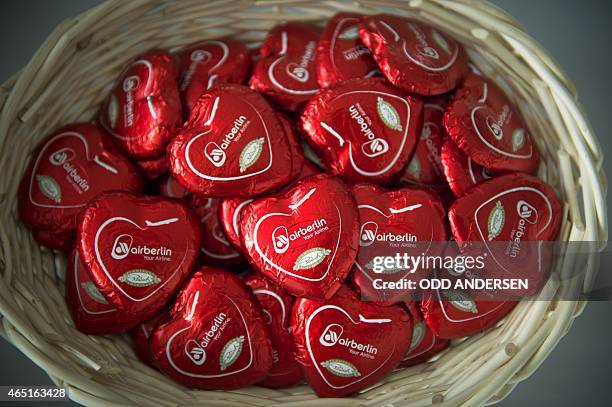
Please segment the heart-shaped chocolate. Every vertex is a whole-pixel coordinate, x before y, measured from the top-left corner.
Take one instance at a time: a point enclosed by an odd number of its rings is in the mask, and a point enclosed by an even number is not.
[[[533,142],[519,111],[512,104],[503,92],[492,82],[483,77],[476,74],[470,74],[458,89],[453,100],[447,107],[444,119],[445,128],[458,147],[480,165],[494,171],[516,171],[533,173],[537,171],[539,163],[539,153],[537,147]]]
[[[194,274],[184,285],[179,292],[173,306],[157,325],[150,339],[153,362],[165,374],[191,388],[206,389],[233,389],[251,385],[264,379],[272,366],[272,348],[270,334],[260,307],[250,289],[233,274],[219,269],[204,267]]]
[[[359,21],[362,16],[358,14],[341,12],[329,20],[317,46],[317,55],[316,59],[317,77],[320,87],[324,88],[348,79],[365,78],[381,74],[368,48],[363,45],[359,36]]]
[[[78,216],[88,202],[102,192],[109,190],[123,190],[137,192],[142,189],[142,178],[133,164],[116,150],[110,142],[107,134],[99,127],[89,124],[82,123],[68,125],[59,129],[40,142],[21,181],[19,192],[19,214],[22,221],[29,227],[35,230],[35,238],[43,244],[52,248],[67,251],[71,249]]]
[[[213,88],[201,96],[191,113],[190,118],[169,146],[168,151],[171,170],[176,179],[192,192],[218,197],[251,197],[282,186],[289,182],[294,174],[292,150],[284,128],[276,113],[261,95],[242,86],[225,84]]]
[[[355,258],[358,242],[358,215],[355,203],[344,183],[340,179],[324,174],[304,178],[297,182],[294,187],[281,194],[256,200],[244,208],[241,226],[242,242],[248,260],[259,271],[293,295],[321,299],[331,297],[339,288],[349,272]]]
[[[249,72],[251,60],[247,49],[240,43],[231,39],[226,38],[206,40],[188,46],[178,52],[179,66],[181,73],[180,89],[187,113],[191,111],[197,100],[205,91],[220,83],[230,83],[243,84]]]
[[[441,155],[441,159],[444,175],[449,186],[455,196],[460,197],[472,186],[492,177],[488,170],[474,162],[472,158],[463,153],[452,140],[447,140],[442,144]]]
[[[486,274],[499,278],[518,278],[527,279],[529,285],[526,290],[513,290],[516,296],[533,295],[548,279],[553,251],[552,243],[546,243],[553,240],[557,237],[560,226],[562,210],[560,203],[552,187],[535,177],[521,173],[514,173],[493,178],[474,186],[463,196],[455,201],[449,210],[448,215],[452,232],[463,254],[478,256],[486,255],[484,262]]]
[[[179,201],[158,197],[149,197],[119,192],[104,193],[89,204],[81,216],[77,239],[78,249],[90,277],[106,299],[121,311],[139,316],[139,321],[144,321],[156,315],[176,291],[190,272],[200,248],[200,227],[197,217],[187,205]]]
[[[467,56],[461,45],[452,38],[432,27],[420,21],[403,17],[384,14],[365,16],[361,21],[360,30],[360,36],[363,42],[371,51],[382,72],[391,83],[405,91],[425,95],[439,95],[450,91],[457,86],[468,73]]]
[[[260,56],[263,57],[284,53],[294,53],[304,49],[309,42],[318,38],[320,34],[318,28],[310,24],[297,22],[291,22],[277,25],[270,30],[259,51]]]
[[[69,257],[66,272],[66,296],[68,307],[76,327],[80,331],[87,334],[112,334],[129,330],[139,322],[139,316],[122,312],[106,299],[91,280],[81,260],[77,250],[73,250]]]
[[[412,320],[407,311],[401,306],[379,306],[366,302],[362,302],[357,294],[347,287],[342,287],[331,299],[324,301],[298,299],[294,305],[291,326],[295,342],[295,352],[297,360],[301,363],[307,381],[317,394],[324,397],[341,397],[364,389],[378,382],[394,369],[405,354],[411,341],[412,331]]]
[[[165,314],[163,312],[140,324],[130,331],[134,344],[134,348],[135,352],[141,361],[152,367],[155,367],[153,363],[149,341],[152,333],[157,324]]]
[[[140,169],[145,175],[149,179],[154,180],[168,173],[169,169],[166,156],[165,155],[159,158],[155,158],[148,160],[144,160],[136,161],[136,163]]]
[[[184,199],[188,198],[190,196],[190,192],[183,187],[172,175],[168,175],[156,181],[154,188],[155,192],[159,195],[167,197],[167,198]]]
[[[294,298],[258,273],[252,273],[244,281],[252,290],[261,306],[265,321],[271,334],[273,363],[267,377],[257,384],[265,387],[276,388],[283,388],[292,386],[302,381],[303,375],[300,366],[294,358],[293,349],[293,339],[290,329],[290,319]]]
[[[242,222],[242,211],[247,205],[253,201],[253,199],[242,199],[238,198],[236,199],[226,199],[222,200],[219,206],[219,214],[218,214],[221,227],[227,239],[232,245],[235,248],[242,251],[242,247],[240,225]]]
[[[447,339],[442,339],[435,336],[433,332],[424,321],[417,302],[408,302],[406,304],[413,319],[413,329],[411,342],[407,352],[401,360],[400,365],[404,367],[413,366],[427,361],[448,347],[450,343]]]
[[[327,169],[349,181],[377,183],[389,183],[396,179],[409,162],[421,130],[422,116],[422,103],[411,97],[405,97],[381,78],[371,78],[346,81],[322,90],[306,105],[301,118],[301,126],[307,140],[322,160]]]
[[[408,279],[416,281],[427,277],[428,270],[419,268],[418,270],[401,270],[395,269],[380,271],[375,268],[375,258],[382,256],[392,257],[399,253],[414,257],[440,255],[448,238],[446,222],[446,210],[436,194],[425,189],[407,188],[389,191],[371,184],[358,184],[352,187],[352,193],[358,206],[360,225],[360,234],[359,250],[355,263],[356,270],[352,278],[365,299],[385,303],[392,303],[407,300],[407,296],[411,294],[408,290],[383,290],[375,284],[375,280],[382,278],[386,281],[398,281]]]
[[[165,150],[167,144],[175,134],[181,123],[183,117],[178,88],[178,80],[179,72],[173,55],[161,50],[153,50],[136,58],[121,75],[115,87],[101,112],[100,120],[102,124],[114,137],[115,142],[131,157],[138,160],[148,160],[161,157]]]

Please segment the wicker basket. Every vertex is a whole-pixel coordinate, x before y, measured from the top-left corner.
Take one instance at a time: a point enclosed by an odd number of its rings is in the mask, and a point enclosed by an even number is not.
[[[152,47],[173,48],[198,40],[232,34],[255,47],[272,25],[285,20],[323,21],[341,9],[367,14],[385,12],[418,17],[452,34],[464,44],[480,70],[499,82],[521,109],[545,161],[541,175],[556,188],[564,203],[561,240],[607,241],[606,204],[604,198],[606,180],[601,168],[602,153],[576,100],[575,89],[552,58],[528,36],[510,15],[481,0],[443,1],[384,1],[216,0],[173,1],[117,0],[108,2],[61,24],[49,37],[28,65],[0,88],[0,203],[0,272],[0,305],[2,334],[51,376],[56,385],[67,387],[73,400],[88,405],[226,405],[230,404],[312,406],[468,404],[475,405],[500,400],[540,365],[584,308],[585,302],[561,301],[523,301],[504,322],[489,331],[455,343],[434,362],[396,371],[382,383],[349,399],[318,399],[306,385],[283,390],[254,387],[228,392],[190,391],[141,363],[134,354],[127,336],[89,337],[75,330],[67,311],[63,295],[64,257],[40,248],[18,220],[16,209],[16,189],[33,146],[53,129],[67,122],[93,119],[121,68],[136,55]],[[593,263],[574,264],[572,259],[560,257],[555,267],[586,269],[582,279],[558,282],[550,281],[545,289],[549,294],[583,287],[593,275]]]

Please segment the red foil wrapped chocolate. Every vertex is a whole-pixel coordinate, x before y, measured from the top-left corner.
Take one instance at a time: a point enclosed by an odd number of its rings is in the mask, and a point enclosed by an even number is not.
[[[345,80],[359,78],[366,78],[381,73],[368,48],[363,45],[359,36],[359,22],[362,15],[351,13],[337,13],[328,23],[318,43],[316,60],[317,78],[320,87],[324,88]]]
[[[444,119],[444,124],[447,132],[458,147],[474,160],[478,164],[493,171],[519,171],[533,174],[537,171],[539,163],[539,153],[537,147],[533,142],[519,111],[512,104],[501,90],[492,82],[476,74],[470,74],[458,89],[453,100],[447,108]]]
[[[258,273],[254,273],[247,277],[244,281],[252,290],[262,308],[263,315],[271,334],[273,364],[266,378],[257,384],[272,388],[283,388],[293,386],[304,379],[300,367],[293,355],[293,340],[290,330],[290,321],[293,302],[293,297],[288,294]]]
[[[183,187],[172,175],[167,175],[157,181],[154,188],[156,193],[167,198],[184,199],[190,196],[190,192]]]
[[[317,42],[320,34],[309,26],[297,23],[289,23],[279,28],[273,29],[263,47],[261,53],[264,57],[258,61],[253,70],[249,84],[251,88],[263,94],[278,108],[291,111],[296,111],[314,95],[318,90],[315,59]]]
[[[135,161],[138,166],[148,179],[156,179],[169,172],[169,169],[166,156],[165,155],[161,157],[148,160]]]
[[[219,206],[219,213],[218,213],[220,224],[224,234],[233,247],[241,251],[242,249],[240,226],[242,222],[242,211],[247,205],[253,201],[253,199],[230,199],[232,198],[222,200]]]
[[[100,120],[103,125],[114,137],[115,142],[131,157],[137,160],[148,160],[161,157],[164,153],[166,146],[181,124],[183,116],[178,87],[178,80],[179,72],[173,55],[164,51],[156,50],[140,56],[123,72],[102,110]]]
[[[456,197],[460,197],[464,195],[467,190],[473,185],[477,184],[492,177],[487,169],[475,163],[472,158],[464,154],[456,145],[452,140],[447,140],[442,144],[441,155],[441,159],[444,175],[451,190]]]
[[[413,366],[427,361],[448,347],[450,342],[446,339],[442,339],[435,336],[433,332],[423,319],[417,303],[412,302],[407,304],[408,308],[413,319],[413,326],[412,339],[406,355],[401,360],[400,365],[404,367]]]
[[[106,133],[100,128],[90,124],[81,123],[67,125],[57,130],[40,142],[34,152],[20,185],[18,202],[20,219],[30,228],[34,229],[34,237],[42,244],[54,249],[69,251],[73,245],[78,216],[88,202],[103,191],[110,190],[123,190],[137,192],[142,189],[142,178],[135,166],[115,149]]]
[[[149,365],[154,367],[153,361],[149,344],[149,340],[154,329],[164,313],[160,313],[160,314],[138,325],[131,331],[131,335],[134,342],[134,348],[136,353],[140,360]]]
[[[259,199],[249,204],[243,211],[243,220],[241,224],[242,243],[249,262],[267,277],[293,295],[321,299],[331,297],[340,287],[350,271],[357,252],[359,223],[357,209],[353,198],[344,183],[340,179],[324,174],[304,178],[299,181],[289,190],[278,195]]]
[[[469,72],[467,55],[460,44],[450,37],[423,22],[403,17],[384,14],[362,17],[360,28],[360,36],[365,46],[369,48],[383,73],[390,82],[401,89],[410,92],[425,95],[438,95],[449,92],[456,87]]]
[[[66,273],[66,293],[67,303],[73,320],[77,329],[83,333],[100,335],[117,333],[129,330],[139,322],[138,316],[121,312],[102,295],[96,286],[91,280],[80,258],[78,251],[74,250],[69,256]]]
[[[307,382],[320,397],[341,397],[360,391],[378,382],[394,369],[406,353],[411,341],[412,331],[412,320],[407,311],[401,306],[380,306],[367,302],[362,302],[354,291],[344,286],[330,299],[325,301],[298,299],[294,305],[291,326],[295,342],[295,354],[298,361],[302,366]]]
[[[352,281],[359,289],[364,299],[387,304],[404,301],[410,293],[405,290],[383,290],[376,287],[374,280],[383,277],[385,281],[397,281],[408,279],[416,281],[426,277],[426,270],[385,270],[383,274],[377,273],[373,266],[374,258],[381,256],[394,256],[398,253],[406,253],[412,256],[433,256],[442,254],[442,243],[447,241],[448,237],[446,222],[446,210],[436,194],[425,189],[407,188],[389,191],[371,184],[356,184],[351,190],[359,211],[360,231],[359,251],[354,265],[356,270],[352,277]]]
[[[90,203],[81,215],[77,238],[78,250],[89,275],[104,297],[122,312],[137,317],[139,323],[156,315],[177,290],[191,270],[200,247],[200,227],[196,215],[181,201],[158,197],[149,197],[120,192],[104,193]]]
[[[202,41],[187,47],[178,52],[179,66],[181,74],[180,89],[186,110],[190,112],[201,94],[217,84],[224,83],[231,83],[242,84],[246,79],[250,68],[251,60],[248,50],[240,43],[231,39],[216,39]]]
[[[168,147],[169,162],[173,176],[191,192],[218,197],[251,197],[280,187],[288,183],[297,171],[293,155],[293,148],[287,137],[284,127],[278,116],[261,95],[243,86],[226,84],[222,84],[204,93],[192,111],[189,119]]]
[[[234,389],[250,385],[265,379],[273,364],[271,337],[260,306],[249,288],[230,272],[208,267],[204,267],[194,274],[180,290],[172,307],[157,325],[150,339],[150,346],[154,363],[160,370],[172,378],[190,388],[205,389]]]
[[[382,79],[372,78],[346,81],[323,90],[309,102],[302,113],[301,126],[307,140],[321,159],[328,171],[354,182],[389,183],[395,180],[411,159],[421,129],[422,117],[422,103],[416,99],[404,96]]]
[[[463,254],[486,255],[485,259],[486,275],[500,278],[520,278],[528,280],[528,289],[511,290],[515,296],[534,295],[548,279],[553,251],[553,246],[549,242],[556,238],[560,227],[562,211],[561,205],[552,187],[535,177],[521,173],[514,173],[493,178],[474,186],[463,196],[457,199],[449,209],[448,216],[452,232]]]
[[[444,113],[444,104],[441,102],[431,103],[425,103],[423,109],[423,124],[420,136],[415,148],[412,158],[404,170],[400,180],[402,183],[423,186],[428,186],[439,187],[443,182],[443,176],[441,160],[441,148],[446,137],[442,121]]]

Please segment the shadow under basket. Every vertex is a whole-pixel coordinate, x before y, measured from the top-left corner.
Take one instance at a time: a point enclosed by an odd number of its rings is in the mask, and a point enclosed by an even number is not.
[[[64,257],[40,247],[17,218],[17,187],[33,147],[50,131],[69,122],[88,121],[95,117],[119,72],[135,56],[153,47],[172,49],[200,40],[232,35],[255,48],[273,25],[290,20],[323,22],[339,11],[352,11],[365,14],[388,13],[418,18],[451,34],[465,45],[474,64],[503,88],[520,109],[541,152],[543,165],[539,175],[555,188],[563,203],[561,240],[606,242],[607,236],[605,189],[601,150],[577,101],[575,88],[549,54],[523,31],[518,22],[501,10],[482,0],[347,1],[251,0],[192,1],[111,1],[107,2],[59,25],[35,54],[29,64],[0,88],[0,202],[0,273],[1,334],[49,374],[55,384],[68,388],[72,400],[87,405],[249,405],[334,406],[428,405],[433,403],[478,405],[502,400],[517,384],[535,371],[570,327],[587,302],[557,300],[565,292],[587,288],[594,274],[594,262],[577,263],[568,256],[559,256],[553,265],[561,270],[584,270],[577,279],[549,281],[541,295],[548,300],[522,302],[501,323],[486,332],[454,343],[434,361],[405,369],[398,369],[374,387],[344,399],[319,399],[306,384],[278,391],[254,386],[233,391],[190,391],[140,362],[133,352],[128,336],[87,336],[74,329],[63,295]]]

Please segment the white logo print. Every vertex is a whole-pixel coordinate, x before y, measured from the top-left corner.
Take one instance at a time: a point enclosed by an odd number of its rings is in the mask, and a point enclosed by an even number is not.
[[[378,230],[378,223],[371,221],[362,224],[360,231],[360,246],[370,246],[375,241]]]
[[[204,153],[206,157],[215,167],[219,167],[223,166],[226,160],[226,156],[225,152],[221,149],[217,143],[213,142],[209,142],[205,147]]]
[[[189,358],[195,365],[200,366],[206,361],[206,352],[203,348],[199,346],[198,342],[192,339],[186,343],[185,348],[185,353]]]
[[[65,147],[58,150],[54,153],[49,156],[49,161],[52,165],[59,166],[63,165],[64,163],[73,159],[76,155],[75,151],[71,148]]]
[[[322,345],[327,347],[334,346],[338,341],[342,335],[343,331],[343,327],[338,324],[329,324],[319,338],[319,341]]]
[[[523,200],[519,200],[517,204],[517,212],[520,217],[526,221],[531,224],[535,224],[538,219],[538,213],[536,209],[530,204]]]
[[[385,153],[389,150],[389,145],[387,141],[381,138],[376,138],[367,142],[362,145],[362,151],[367,157],[372,158],[379,156]]]
[[[133,242],[133,237],[128,234],[123,234],[116,237],[114,242],[111,253],[111,257],[116,260],[121,260],[125,258],[129,255]]]
[[[289,243],[290,243],[288,231],[285,226],[278,226],[272,233],[272,240],[274,249],[277,254],[281,254],[286,252],[289,247]]]

